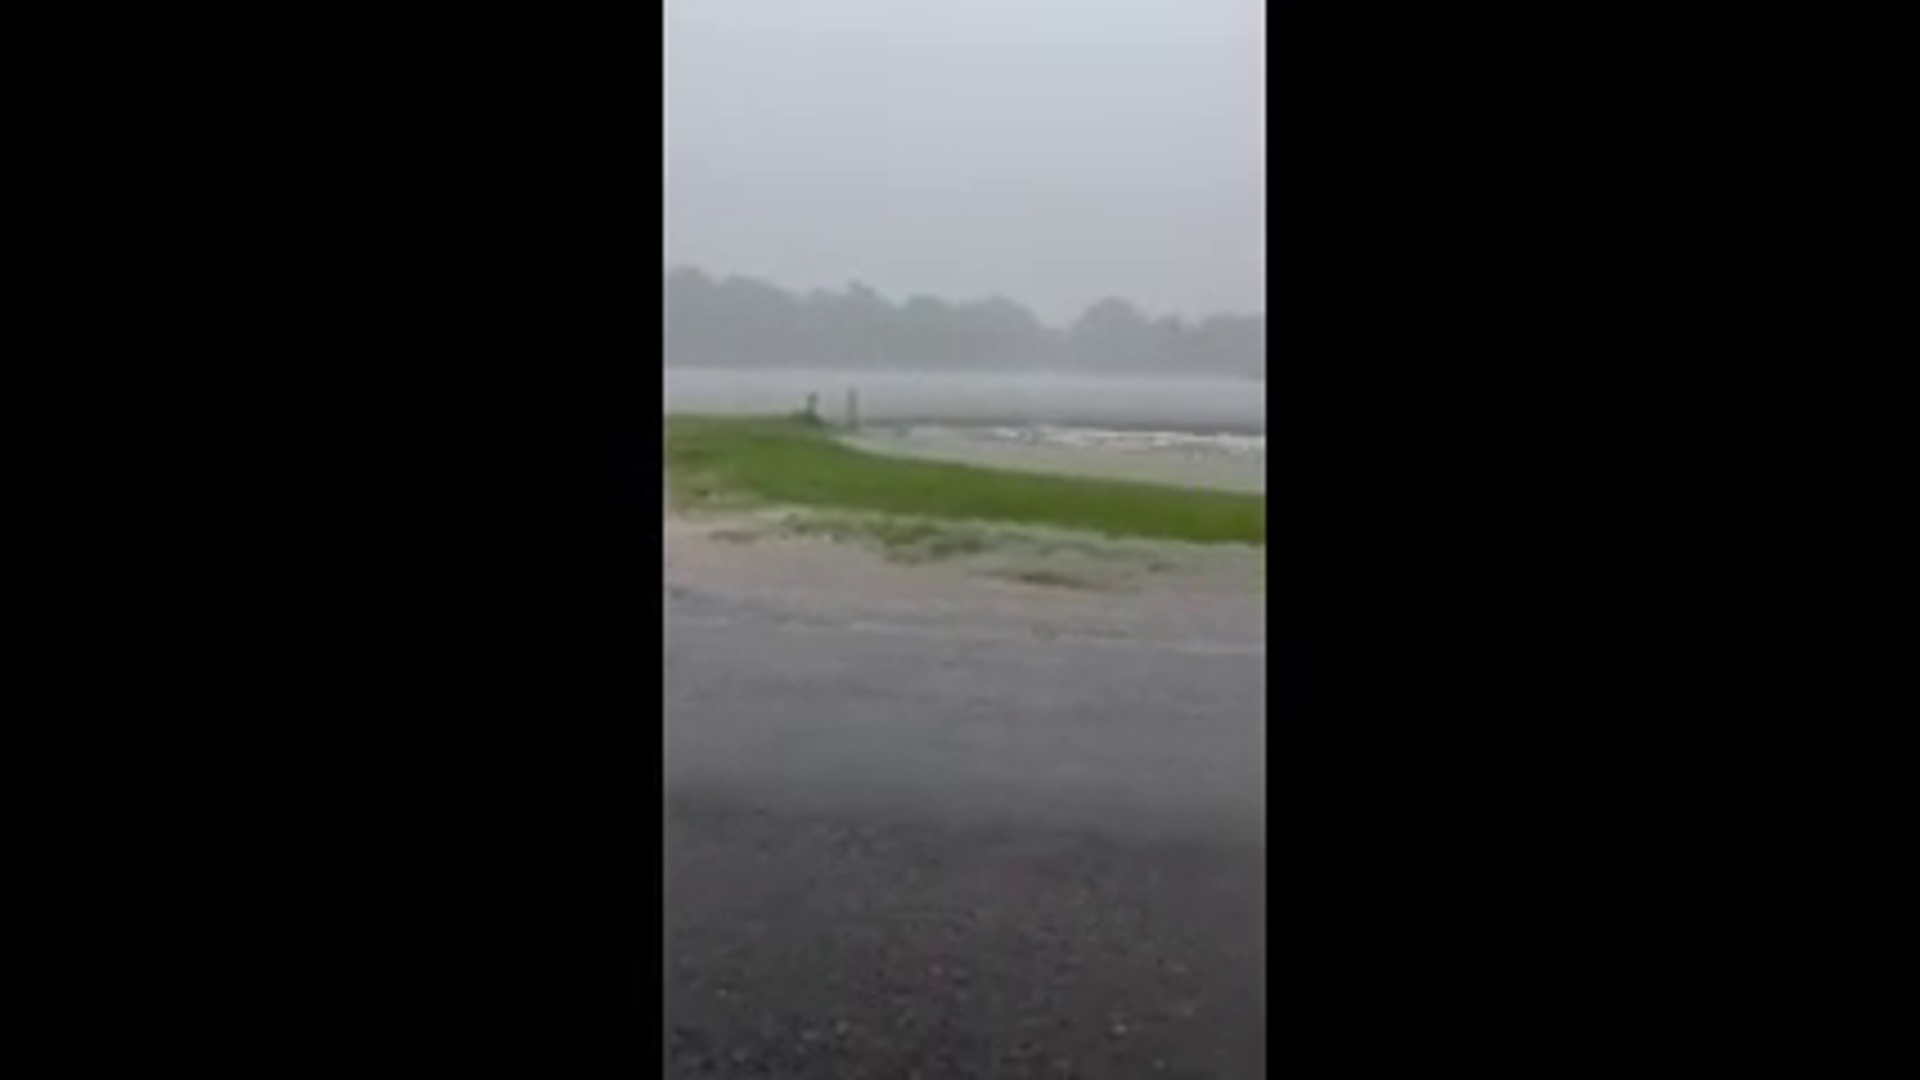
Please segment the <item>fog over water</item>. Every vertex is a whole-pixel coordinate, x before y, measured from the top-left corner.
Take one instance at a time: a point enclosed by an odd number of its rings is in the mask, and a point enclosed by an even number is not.
[[[1201,432],[1265,432],[1265,382],[1228,378],[1131,377],[1115,375],[922,373],[817,369],[707,369],[667,367],[664,372],[667,411],[729,415],[793,413],[804,407],[809,394],[817,394],[820,414],[831,421],[844,418],[848,390],[857,391],[859,417],[863,423],[1043,424]]]

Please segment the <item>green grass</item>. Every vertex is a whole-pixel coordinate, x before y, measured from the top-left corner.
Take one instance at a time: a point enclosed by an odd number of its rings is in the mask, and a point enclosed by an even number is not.
[[[870,454],[839,443],[828,429],[801,418],[733,418],[670,416],[666,425],[666,456],[674,499],[686,507],[774,505],[839,509],[922,518],[1009,523],[1098,533],[1208,543],[1265,543],[1265,501],[1262,495],[1182,488],[1138,482],[1048,476]]]

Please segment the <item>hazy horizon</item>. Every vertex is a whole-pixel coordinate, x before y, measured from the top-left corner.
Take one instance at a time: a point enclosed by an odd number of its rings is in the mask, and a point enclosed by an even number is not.
[[[1197,323],[1210,318],[1231,317],[1266,318],[1264,308],[1249,311],[1233,310],[1162,311],[1123,294],[1105,294],[1057,319],[1024,298],[1005,290],[990,290],[968,295],[957,295],[893,288],[887,282],[856,278],[839,281],[786,281],[772,276],[732,267],[717,267],[684,260],[669,259],[663,267],[663,274],[689,270],[699,272],[715,282],[736,279],[772,285],[796,297],[843,292],[851,285],[860,285],[892,303],[902,303],[915,299],[929,299],[955,306],[1005,300],[1032,311],[1040,323],[1049,330],[1068,330],[1092,306],[1103,301],[1118,300],[1129,304],[1151,319],[1176,319]]]
[[[865,285],[793,292],[761,279],[734,275],[718,279],[697,267],[682,266],[669,272],[665,284],[666,326],[664,363],[683,366],[782,367],[829,366],[985,372],[1014,370],[1181,375],[1223,374],[1263,377],[1267,363],[1265,315],[1213,316],[1190,323],[1175,317],[1152,319],[1124,300],[1103,300],[1064,328],[1046,325],[1029,309],[1006,297],[957,303],[919,294],[899,302]]]
[[[730,415],[789,414],[800,410],[813,395],[823,416],[836,420],[844,417],[849,390],[857,393],[860,418],[873,424],[932,423],[1019,425],[1051,424],[1193,432],[1266,432],[1266,395],[1247,392],[1247,382],[1219,376],[1169,376],[1059,372],[999,372],[971,373],[893,370],[664,367],[663,371],[664,411]]]
[[[926,295],[961,303],[1000,295],[1029,308],[1049,326],[1067,326],[1103,298],[1123,299],[1153,318],[1265,314],[1264,5],[1253,0],[978,0],[933,5],[877,0],[674,0],[667,5],[666,263],[761,280],[799,293],[857,282],[897,298]]]

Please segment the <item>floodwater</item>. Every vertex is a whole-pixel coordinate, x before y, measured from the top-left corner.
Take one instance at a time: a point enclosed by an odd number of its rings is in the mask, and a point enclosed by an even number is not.
[[[816,395],[822,417],[835,422],[845,419],[848,391],[856,391],[860,421],[880,423],[1055,425],[1190,432],[1265,432],[1265,382],[1243,379],[986,373],[976,374],[790,369],[669,368],[665,370],[665,404],[668,411],[719,414],[791,413],[804,408],[810,395]]]
[[[865,450],[896,455],[1058,475],[1098,477],[1256,493],[1265,491],[1265,434],[1195,433],[1135,429],[1121,430],[1044,424],[1023,426],[894,424],[877,423],[865,427],[851,441]]]

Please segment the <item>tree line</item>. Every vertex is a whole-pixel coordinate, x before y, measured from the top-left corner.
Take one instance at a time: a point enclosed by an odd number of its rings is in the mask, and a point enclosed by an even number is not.
[[[1151,318],[1124,299],[1104,299],[1092,305],[1067,328],[1049,328],[1022,305],[1000,297],[957,304],[918,295],[896,304],[859,282],[837,291],[818,288],[799,295],[752,277],[717,278],[695,267],[677,267],[666,275],[666,363],[675,366],[871,368],[943,370],[1041,371],[1265,377],[1265,317],[1258,315],[1215,315],[1191,323],[1174,317]]]

